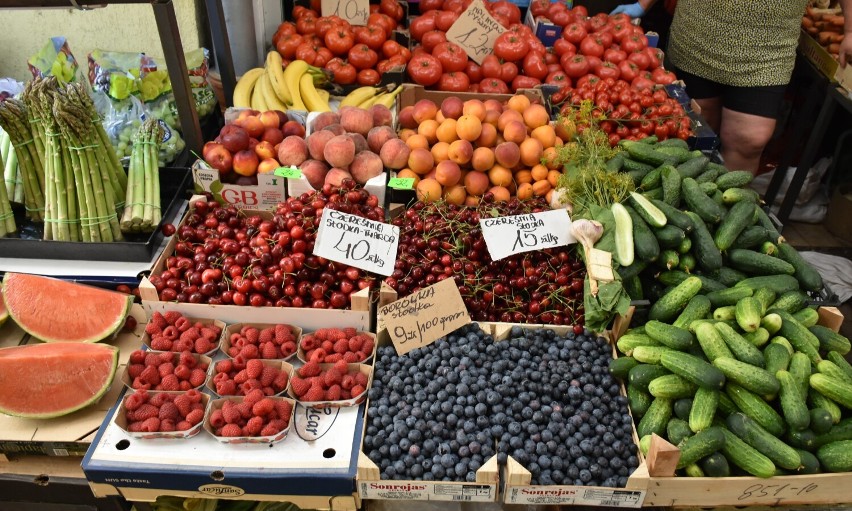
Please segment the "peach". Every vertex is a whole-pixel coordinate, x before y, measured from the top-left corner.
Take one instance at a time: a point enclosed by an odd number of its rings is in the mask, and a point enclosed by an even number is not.
[[[461,179],[461,170],[458,164],[452,161],[449,160],[438,163],[435,168],[436,172],[435,179],[444,186],[455,186]]]
[[[258,156],[262,161],[264,159],[275,158],[277,151],[274,145],[267,141],[261,141],[255,146],[254,150]]]
[[[391,169],[401,169],[407,166],[410,153],[410,149],[401,139],[392,139],[382,146],[379,154],[384,166]]]
[[[445,118],[458,119],[463,113],[464,104],[460,98],[451,96],[444,99],[441,104],[441,111]]]
[[[494,186],[488,190],[493,196],[495,202],[505,202],[509,200],[511,196],[510,192],[507,187],[499,186]]]
[[[549,125],[543,125],[533,129],[530,135],[533,138],[539,141],[545,149],[556,145],[556,137],[555,130]]]
[[[441,122],[436,131],[437,139],[442,142],[451,143],[458,139],[458,135],[456,130],[457,120],[450,118]]]
[[[356,182],[363,185],[370,179],[382,174],[384,171],[383,163],[380,157],[376,154],[370,151],[362,151],[357,153],[349,168],[351,174]]]
[[[417,199],[423,202],[433,202],[439,200],[442,196],[442,188],[440,184],[437,180],[430,178],[426,178],[417,183],[416,190]]]
[[[415,130],[413,129],[405,128],[401,130],[400,130],[398,134],[399,138],[405,141],[411,136],[417,134]]]
[[[335,135],[329,130],[320,130],[313,133],[306,139],[311,159],[322,160],[323,158],[323,152],[326,145]]]
[[[443,197],[446,202],[450,204],[463,205],[467,197],[467,193],[463,185],[454,185],[450,187],[446,187],[444,193]]]
[[[353,161],[356,150],[355,143],[351,137],[347,135],[339,135],[332,138],[325,146],[323,153],[324,158],[327,163],[333,167],[344,169]]]
[[[334,187],[340,187],[345,179],[352,179],[352,175],[348,171],[338,168],[331,168],[328,172],[325,177],[324,184],[329,184]]]
[[[430,147],[429,141],[424,135],[418,134],[414,134],[406,139],[406,144],[412,149],[420,148],[427,149]]]
[[[426,174],[434,168],[434,159],[430,151],[424,148],[416,148],[411,151],[408,160],[408,168],[421,175]]]
[[[456,128],[459,138],[473,142],[481,135],[482,129],[482,124],[480,119],[474,115],[464,114],[457,120]]]
[[[294,135],[299,136],[304,138],[306,132],[305,128],[302,124],[297,121],[291,120],[286,120],[282,125],[281,130],[285,138],[288,136]]]
[[[485,120],[485,114],[486,110],[483,102],[477,99],[468,100],[464,103],[463,112],[464,115],[471,115],[477,118],[481,121]]]
[[[392,113],[389,108],[383,105],[377,104],[371,106],[369,110],[372,116],[373,126],[392,126]]]
[[[365,137],[373,126],[373,118],[370,111],[360,108],[349,108],[340,113],[340,124],[347,132],[360,134]]]
[[[302,163],[299,167],[305,177],[313,188],[317,190],[321,189],[329,169],[328,165],[324,162],[313,159],[309,159]]]
[[[530,106],[522,112],[524,122],[531,130],[548,124],[550,119],[549,114],[546,108],[538,103]]]
[[[496,147],[494,151],[496,161],[501,165],[510,169],[516,167],[520,160],[520,150],[517,144],[513,142],[503,142]]]
[[[280,129],[276,128],[266,128],[263,133],[260,140],[270,142],[273,146],[277,144],[282,141],[285,137],[284,133]]]
[[[439,142],[432,146],[430,152],[431,152],[436,163],[450,159],[449,152],[450,144],[443,142]]]
[[[490,181],[488,177],[484,172],[472,171],[466,174],[464,178],[463,183],[469,195],[480,196],[486,192],[490,185]]]
[[[280,165],[278,161],[274,158],[266,158],[261,160],[258,166],[257,171],[258,174],[262,174],[271,173],[275,171]]]
[[[213,168],[219,171],[220,175],[224,175],[232,171],[233,157],[231,153],[221,144],[213,142],[205,144],[203,151],[204,160]]]
[[[496,112],[501,113],[504,109],[504,105],[499,100],[493,99],[488,99],[483,102],[486,109],[486,111],[491,110],[498,111]]]
[[[510,170],[500,165],[494,165],[488,172],[488,176],[491,184],[498,186],[509,186],[513,181],[513,176]]]
[[[237,120],[241,122],[245,119],[252,116],[256,116],[260,114],[261,112],[257,110],[251,109],[245,109],[247,110],[243,110],[238,114],[238,118]]]
[[[496,146],[497,142],[498,134],[497,129],[495,125],[486,123],[482,125],[482,130],[480,135],[475,142],[477,146],[482,147],[492,147]]]
[[[521,114],[516,111],[511,109],[506,109],[500,116],[497,124],[497,128],[501,133],[504,131],[507,124],[512,121],[517,121],[523,124],[523,118]]]
[[[483,124],[490,124],[496,126],[496,125],[502,112],[503,111],[499,110],[487,109],[486,112],[485,119],[483,120]]]
[[[278,161],[283,165],[298,166],[308,158],[309,152],[307,144],[303,138],[292,136],[283,140],[279,146],[278,157]]]
[[[327,126],[322,130],[327,130],[332,132],[335,135],[342,135],[346,133],[346,130],[339,124],[334,124]]]
[[[484,147],[477,147],[474,151],[470,163],[474,170],[481,171],[489,171],[495,162],[495,157],[494,153],[490,148]]]
[[[513,142],[520,145],[526,137],[526,127],[522,122],[516,121],[509,121],[502,130],[503,137],[508,142]]]
[[[542,155],[543,149],[541,142],[534,138],[527,138],[519,145],[521,163],[526,166],[531,167],[539,163]]]
[[[430,144],[433,144],[438,141],[437,131],[439,124],[436,120],[432,119],[428,119],[419,124],[417,132],[422,135],[427,139]]]
[[[418,123],[413,119],[414,106],[409,105],[403,108],[399,111],[398,121],[400,128],[407,129],[415,129]]]
[[[415,127],[424,121],[435,118],[438,108],[434,102],[428,99],[424,99],[417,102],[414,106],[412,114],[413,119],[415,122]]]
[[[262,135],[266,128],[259,118],[255,116],[251,116],[245,118],[242,123],[242,127],[243,127],[250,137],[258,138]]]
[[[353,141],[355,143],[355,147],[356,153],[359,152],[369,150],[369,146],[364,136],[359,133],[346,133],[346,135],[350,137]]]
[[[312,132],[324,129],[326,127],[335,124],[340,124],[340,117],[338,113],[332,112],[321,112],[317,117],[312,120],[311,127]]]
[[[472,144],[466,140],[456,140],[449,145],[448,155],[449,159],[458,164],[461,165],[467,164],[472,159],[474,150]]]
[[[508,108],[522,114],[526,109],[530,107],[531,103],[529,99],[525,95],[521,94],[517,94],[510,98],[507,103]]]
[[[397,138],[393,129],[388,126],[380,125],[371,129],[367,136],[367,143],[370,150],[377,154],[379,153],[383,145],[389,140]]]
[[[260,114],[259,118],[266,129],[273,128],[278,129],[280,125],[279,118],[275,111],[269,110],[271,111],[265,111]]]
[[[252,176],[256,174],[259,163],[259,160],[256,153],[252,150],[246,149],[236,153],[233,158],[233,171],[243,176]]]
[[[233,125],[229,125],[222,129],[221,138],[221,143],[229,152],[234,153],[247,149],[249,145],[249,135],[243,128]],[[228,126],[234,126],[231,128]]]

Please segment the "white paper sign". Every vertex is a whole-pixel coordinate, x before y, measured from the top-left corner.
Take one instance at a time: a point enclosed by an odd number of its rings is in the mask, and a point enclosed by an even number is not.
[[[480,224],[487,247],[492,260],[499,260],[514,254],[566,245],[578,242],[570,232],[571,220],[567,211],[563,209],[520,215],[480,219]]]
[[[366,25],[369,14],[369,0],[321,0],[321,12],[323,16],[338,16],[353,25]]]
[[[481,0],[474,0],[452,25],[446,34],[447,40],[461,46],[470,58],[480,64],[488,55],[492,54],[495,41],[506,29],[494,18],[490,15]]]
[[[382,275],[387,276],[393,274],[400,233],[399,227],[388,224],[325,208],[322,214],[313,253],[318,256]]]

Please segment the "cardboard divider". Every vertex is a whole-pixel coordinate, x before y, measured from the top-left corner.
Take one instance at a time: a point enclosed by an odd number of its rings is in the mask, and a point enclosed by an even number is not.
[[[248,436],[228,437],[216,436],[215,429],[210,422],[210,417],[214,411],[222,409],[226,401],[230,401],[238,404],[243,402],[245,398],[241,397],[230,396],[211,400],[207,406],[203,424],[203,429],[218,441],[227,444],[275,444],[285,439],[288,435],[293,425],[296,406],[296,401],[287,397],[270,397],[274,401],[283,401],[291,403],[291,413],[288,419],[287,427],[275,435],[263,436]]]
[[[329,408],[337,408],[357,406],[366,401],[368,392],[372,385],[373,377],[373,366],[361,363],[348,363],[348,374],[356,371],[366,375],[368,380],[364,391],[360,394],[349,399],[332,401],[303,401],[298,398],[293,390],[291,385],[288,385],[287,393],[290,397],[298,402],[302,406],[316,409]],[[325,371],[333,367],[334,363],[323,363],[319,365],[322,370]]]
[[[285,371],[288,375],[288,382],[285,388],[273,395],[276,397],[284,396],[290,389],[290,381],[294,374],[294,368],[292,364],[283,360],[260,359],[264,366],[276,367],[280,371]],[[205,387],[213,396],[228,397],[242,397],[240,396],[222,395],[218,394],[215,384],[214,379],[217,374],[215,364],[222,360],[217,360],[212,363],[208,371],[208,376],[206,382]]]
[[[206,364],[205,375],[208,371],[213,362],[211,356],[192,353],[192,357],[196,360],[196,364],[193,368],[198,367],[199,364]],[[129,368],[130,364],[128,363],[122,372],[120,380],[126,387],[132,391],[139,390],[132,387],[133,380],[129,374]],[[180,352],[163,352],[149,349],[145,351],[146,354],[155,354],[168,353],[172,355],[172,360],[175,367],[178,365],[181,354]],[[193,388],[200,389],[206,385],[203,383]],[[153,392],[154,390],[148,391]]]
[[[193,325],[196,323],[200,323],[205,326],[214,326],[220,328],[220,334],[217,338],[217,342],[215,344],[215,348],[203,354],[204,355],[212,358],[219,350],[220,346],[221,332],[225,330],[226,325],[225,322],[215,319],[188,317],[184,314],[184,315]],[[150,335],[146,332],[145,332],[141,339],[144,346],[153,351],[162,351],[160,350],[154,350],[151,345],[152,340]],[[162,313],[172,309],[167,308],[163,311],[159,311]]]
[[[367,358],[355,363],[366,364],[371,364],[376,354],[378,346],[377,335],[366,331],[356,331],[356,335],[366,335],[373,339],[374,346],[372,351]],[[302,346],[302,339],[300,339],[298,345],[297,354],[297,358],[300,362],[305,363],[307,362],[306,353]],[[303,338],[307,335],[311,335],[315,332],[309,332],[301,337]]]
[[[294,325],[281,323],[236,323],[227,325],[223,330],[220,345],[221,354],[231,358],[229,351],[231,346],[230,339],[233,334],[238,333],[246,326],[253,327],[262,330],[282,324],[288,327],[295,337],[295,341],[297,349],[302,335],[302,328]],[[296,351],[282,358],[272,360],[279,360],[288,361],[292,359],[296,352]]]
[[[129,436],[133,438],[144,440],[163,439],[186,439],[191,438],[198,434],[202,428],[203,420],[188,430],[168,432],[132,432],[127,429],[129,423],[126,416],[126,402],[129,397],[135,394],[135,392],[127,392],[122,400],[117,413],[114,419],[114,424]],[[148,391],[150,397],[160,394],[176,396],[184,394],[186,392],[156,391]],[[201,393],[201,397],[204,408],[206,409],[211,398],[208,394]]]

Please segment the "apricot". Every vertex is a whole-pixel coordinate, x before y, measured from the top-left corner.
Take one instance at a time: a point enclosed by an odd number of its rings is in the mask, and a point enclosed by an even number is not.
[[[516,143],[507,141],[500,144],[495,148],[494,152],[497,163],[509,169],[516,167],[520,160],[520,151],[519,147]]]
[[[523,200],[531,198],[533,195],[533,185],[530,183],[523,183],[518,185],[516,193],[517,198]]]
[[[519,113],[523,113],[526,109],[530,107],[531,103],[529,99],[525,95],[521,94],[516,94],[510,98],[507,102],[507,107]]]
[[[429,140],[423,135],[419,133],[412,135],[405,141],[411,150],[419,148],[423,149],[427,149],[430,147]]]
[[[535,195],[541,197],[547,194],[552,188],[552,187],[548,181],[536,181],[532,186],[532,190]]]
[[[541,142],[534,138],[527,138],[519,145],[520,153],[520,160],[523,165],[531,167],[539,163],[543,152],[543,148]]]
[[[450,159],[449,155],[449,151],[450,145],[446,142],[439,142],[432,146],[430,152],[431,152],[436,163]]]
[[[467,193],[463,185],[454,185],[450,187],[445,187],[443,197],[446,202],[450,204],[463,205],[467,197]]]
[[[523,118],[521,114],[516,111],[511,109],[507,109],[502,113],[498,119],[497,128],[501,133],[504,131],[507,124],[512,121],[517,121],[523,124]]]
[[[498,120],[503,110],[499,110],[487,109],[486,112],[485,119],[483,120],[483,124],[490,124],[496,126]]]
[[[431,178],[426,178],[418,182],[415,189],[418,200],[422,202],[433,202],[439,200],[442,196],[442,187],[439,182]]]
[[[448,155],[449,159],[460,165],[466,164],[472,160],[474,150],[472,144],[466,140],[456,140],[449,145]]]
[[[531,174],[534,181],[538,181],[542,180],[547,179],[548,171],[547,167],[539,163],[538,163],[531,168]]]
[[[418,127],[418,134],[423,135],[431,145],[438,141],[437,132],[440,123],[433,119],[429,119],[422,122]]]
[[[408,168],[418,174],[423,175],[431,171],[434,167],[434,159],[430,151],[424,148],[416,148],[411,150],[408,161]]]
[[[468,195],[465,199],[464,205],[470,207],[477,207],[480,203],[480,197],[471,195]]]
[[[536,104],[531,105],[522,112],[524,121],[527,127],[529,127],[531,130],[548,124],[550,119],[547,109],[543,105]]]
[[[464,177],[463,182],[468,194],[478,196],[480,196],[486,192],[491,185],[488,175],[482,172],[476,171],[469,171]]]
[[[482,131],[482,124],[480,119],[470,114],[463,114],[458,120],[456,124],[456,130],[459,138],[472,142],[478,139]]]
[[[398,136],[401,140],[406,141],[410,137],[417,134],[417,132],[413,129],[406,128],[399,131]]]
[[[563,175],[560,171],[552,170],[548,172],[547,181],[551,187],[555,188],[558,184],[559,178]]]
[[[421,176],[420,176],[409,169],[405,168],[396,173],[396,177],[403,178],[410,178],[414,179],[414,187],[421,180]]]
[[[498,137],[498,133],[495,125],[486,123],[482,125],[482,130],[480,135],[475,142],[477,146],[482,147],[492,147],[496,146]]]
[[[494,201],[499,202],[504,202],[508,201],[511,197],[511,193],[506,187],[500,186],[494,186],[488,190],[494,195]]]
[[[531,173],[529,170],[521,170],[514,173],[514,180],[516,184],[527,184],[533,181]]]
[[[445,119],[438,127],[436,133],[437,139],[442,142],[451,143],[458,139],[456,128],[457,121],[454,119]]]
[[[458,164],[449,160],[439,162],[435,168],[435,179],[444,186],[455,186],[461,179],[461,170]]]
[[[526,127],[522,122],[516,121],[509,121],[502,131],[504,139],[508,142],[513,142],[516,144],[521,144],[527,137],[527,132]]]
[[[533,129],[530,135],[533,138],[539,141],[544,149],[556,146],[556,138],[555,131],[551,125],[543,125]]]
[[[463,115],[472,115],[482,121],[485,119],[485,114],[486,110],[483,102],[477,99],[473,99],[465,101],[463,109]]]
[[[492,185],[507,187],[513,182],[513,176],[510,170],[500,165],[494,165],[488,172],[489,179]]]
[[[555,148],[551,147],[545,149],[542,154],[542,160],[547,168],[553,170],[558,168],[559,166],[557,162],[558,160],[558,156]]]
[[[474,170],[479,171],[488,171],[494,166],[495,160],[494,152],[490,149],[486,147],[477,147],[474,151],[470,163]]]

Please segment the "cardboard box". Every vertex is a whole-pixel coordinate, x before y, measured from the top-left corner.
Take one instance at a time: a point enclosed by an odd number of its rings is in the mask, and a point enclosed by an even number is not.
[[[828,206],[827,216],[825,220],[825,226],[830,232],[839,238],[848,240],[852,238],[852,222],[849,221],[852,216],[852,183],[845,183],[837,186],[834,191]]]
[[[804,56],[824,75],[834,82],[836,82],[847,91],[852,91],[852,66],[847,66],[845,69],[840,67],[839,63],[834,57],[803,29],[800,33],[798,50]]]
[[[126,390],[119,404],[117,412],[114,417],[113,423],[129,437],[138,440],[160,440],[165,439],[178,441],[191,438],[201,432],[203,420],[190,428],[185,430],[175,431],[133,432],[128,430],[129,423],[127,417],[127,411],[126,404],[128,397],[135,393],[131,390]],[[176,397],[186,392],[152,391],[147,393],[152,397],[158,394],[167,394]],[[211,396],[201,393],[201,403],[206,411]]]
[[[287,196],[286,178],[270,173],[257,175],[258,185],[239,185],[227,183],[222,183],[219,171],[210,167],[204,160],[199,159],[192,165],[192,171],[195,193],[212,193],[215,199],[222,204],[232,205],[241,209],[262,210],[273,211],[278,203],[286,201]]]

